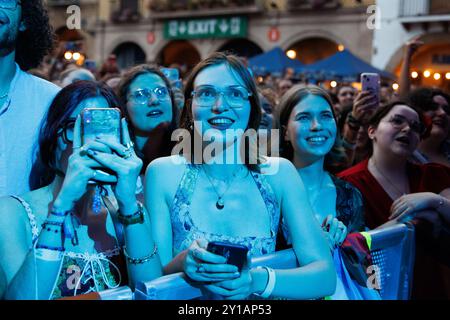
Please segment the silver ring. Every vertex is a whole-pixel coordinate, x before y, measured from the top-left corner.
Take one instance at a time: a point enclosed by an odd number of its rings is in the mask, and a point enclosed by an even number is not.
[[[131,155],[133,155],[131,151],[128,151],[128,153],[127,151],[123,157],[123,159],[127,159],[131,157],[133,156]]]
[[[131,141],[129,142],[124,146],[128,149],[128,150],[134,147],[134,143]]]
[[[94,180],[97,174],[97,171],[95,170],[94,169],[93,177],[92,177]]]
[[[205,272],[205,268],[201,265],[197,265],[196,269],[196,273],[201,273]]]

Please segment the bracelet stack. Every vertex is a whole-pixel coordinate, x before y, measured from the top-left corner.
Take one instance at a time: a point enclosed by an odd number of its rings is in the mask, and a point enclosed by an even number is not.
[[[156,244],[155,242],[155,244],[152,253],[142,258],[133,258],[129,256],[126,250],[126,249],[125,245],[123,248],[124,254],[128,262],[128,263],[135,264],[141,264],[145,263],[149,261],[157,254],[158,248]]]

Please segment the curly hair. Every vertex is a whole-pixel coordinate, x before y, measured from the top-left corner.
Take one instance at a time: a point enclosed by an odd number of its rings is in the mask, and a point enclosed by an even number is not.
[[[16,47],[16,56],[15,60],[22,70],[27,70],[38,67],[46,55],[49,54],[53,47],[55,39],[54,33],[49,21],[47,10],[44,7],[42,0],[21,0],[22,12],[22,19],[23,20],[27,30],[19,32]]]

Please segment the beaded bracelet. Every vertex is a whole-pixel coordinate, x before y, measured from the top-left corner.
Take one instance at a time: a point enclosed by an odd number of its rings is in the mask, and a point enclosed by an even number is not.
[[[155,256],[158,250],[156,243],[154,245],[153,252],[147,256],[146,256],[142,258],[133,258],[129,256],[126,250],[126,246],[123,247],[125,257],[126,257],[128,262],[132,264],[142,264],[149,261],[150,260]]]

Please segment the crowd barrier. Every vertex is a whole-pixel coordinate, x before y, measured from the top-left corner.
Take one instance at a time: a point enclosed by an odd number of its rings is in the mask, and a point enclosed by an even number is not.
[[[377,267],[378,284],[381,288],[380,293],[383,300],[407,300],[410,296],[414,266],[415,250],[415,242],[414,229],[411,225],[398,224],[382,229],[373,230],[368,232],[372,240],[371,251],[373,262]],[[202,291],[182,273],[176,273],[143,283],[137,283],[134,295],[135,300],[188,300],[202,298]],[[271,254],[255,258],[251,262],[252,266],[264,265],[277,269],[285,269],[297,267],[297,259],[292,249],[288,249]],[[114,295],[109,296],[114,300]]]

